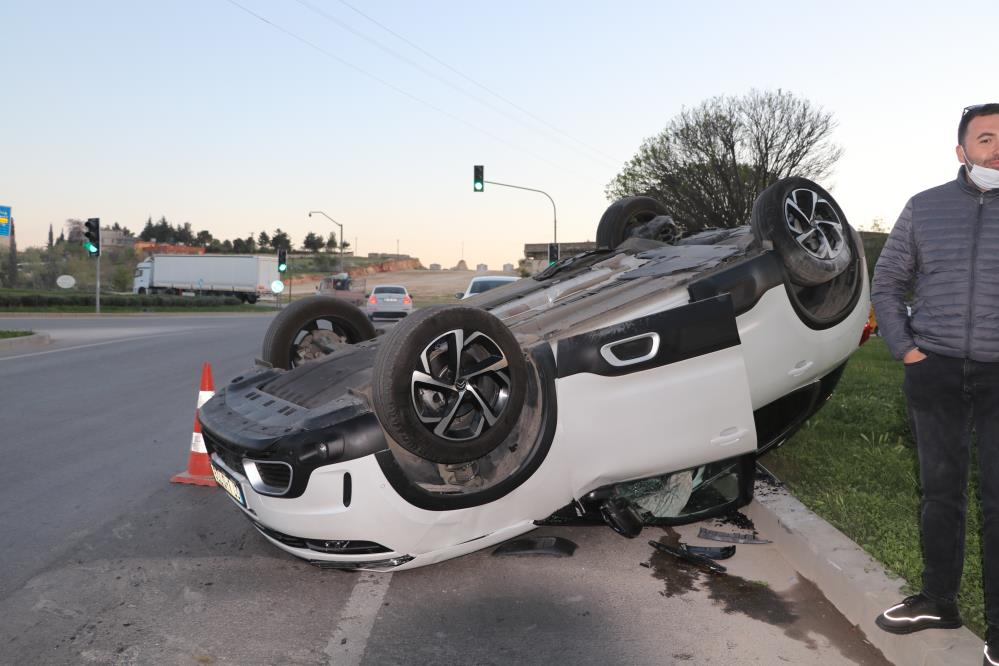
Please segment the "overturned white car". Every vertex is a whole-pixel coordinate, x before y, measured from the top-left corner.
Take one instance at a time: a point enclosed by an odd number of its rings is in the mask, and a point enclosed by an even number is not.
[[[325,567],[394,571],[433,563],[491,546],[526,532],[551,516],[600,517],[622,534],[634,535],[645,522],[690,522],[746,504],[751,498],[756,455],[786,439],[831,394],[849,357],[865,335],[870,303],[862,243],[831,196],[811,181],[795,178],[778,182],[758,196],[751,225],[682,236],[657,202],[644,196],[624,199],[610,206],[598,225],[599,250],[565,259],[539,274],[454,305],[421,308],[378,339],[363,312],[331,297],[311,297],[285,309],[268,330],[263,357],[272,367],[259,367],[233,380],[201,409],[202,430],[217,478],[257,529],[278,547]]]

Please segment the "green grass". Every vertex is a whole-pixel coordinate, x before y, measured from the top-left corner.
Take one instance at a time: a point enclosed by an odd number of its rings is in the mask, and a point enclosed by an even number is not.
[[[833,397],[792,439],[760,461],[780,479],[800,501],[850,537],[890,571],[909,582],[909,591],[916,592],[920,587],[922,566],[918,523],[919,501],[918,462],[912,435],[908,428],[902,386],[903,366],[891,358],[883,340],[874,337],[854,354]],[[985,634],[977,463],[973,463],[969,493],[966,557],[959,603],[966,625],[981,636]]]
[[[32,335],[33,331],[15,330],[0,330],[0,339],[8,338],[21,337],[25,336]]]

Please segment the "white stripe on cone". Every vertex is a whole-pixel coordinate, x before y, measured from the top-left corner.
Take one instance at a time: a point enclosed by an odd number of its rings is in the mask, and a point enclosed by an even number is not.
[[[201,453],[207,454],[207,451],[202,434],[199,432],[194,432],[192,436],[191,451]]]
[[[199,391],[199,394],[197,404],[197,408],[200,409],[207,401],[213,397],[215,391]]]

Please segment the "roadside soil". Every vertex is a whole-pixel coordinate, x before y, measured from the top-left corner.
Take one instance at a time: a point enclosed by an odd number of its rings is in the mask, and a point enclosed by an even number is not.
[[[456,301],[455,294],[464,291],[472,277],[484,275],[509,275],[501,271],[476,272],[471,270],[463,271],[450,270],[444,271],[414,270],[404,270],[369,275],[352,281],[352,291],[370,292],[372,288],[379,285],[394,284],[405,286],[412,296],[415,306],[452,302]],[[293,296],[314,294],[317,286],[324,275],[316,274],[295,277],[292,286]]]

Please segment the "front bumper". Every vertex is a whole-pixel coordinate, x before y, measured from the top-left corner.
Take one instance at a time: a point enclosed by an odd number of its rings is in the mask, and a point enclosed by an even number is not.
[[[453,511],[429,511],[414,507],[398,495],[387,481],[374,455],[322,467],[314,471],[305,492],[297,498],[272,497],[256,492],[246,476],[229,467],[219,456],[212,454],[212,463],[220,467],[239,484],[246,502],[245,508],[234,501],[263,536],[278,548],[321,567],[377,571],[404,570],[460,556],[505,541],[535,528],[532,518],[515,522],[499,517],[500,523],[490,528],[479,511],[472,509]]]

